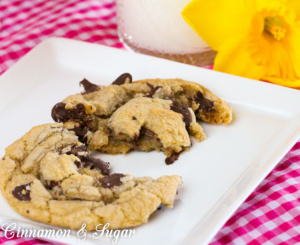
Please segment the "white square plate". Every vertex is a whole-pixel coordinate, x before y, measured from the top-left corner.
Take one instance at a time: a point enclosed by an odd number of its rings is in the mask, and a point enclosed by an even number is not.
[[[121,73],[130,72],[135,80],[147,78],[180,78],[200,83],[228,102],[233,109],[235,120],[228,126],[218,126],[202,123],[207,136],[206,140],[201,143],[194,143],[189,152],[184,153],[173,165],[165,166],[163,153],[151,153],[133,152],[129,154],[113,156],[101,155],[102,160],[110,161],[114,172],[130,173],[137,176],[147,176],[158,177],[165,174],[177,174],[183,177],[184,184],[180,189],[173,209],[158,211],[151,217],[149,223],[137,228],[134,237],[119,240],[118,244],[207,244],[237,208],[272,169],[293,145],[300,135],[300,95],[299,91],[216,72],[209,70],[93,44],[58,38],[52,38],[44,42],[30,52],[15,65],[0,77],[0,127],[2,131],[0,142],[0,155],[4,155],[4,149],[35,125],[51,122],[50,112],[53,105],[69,95],[81,91],[78,84],[84,77],[94,83],[108,85]],[[30,224],[37,224],[22,217],[12,210],[1,196],[0,201],[0,214],[21,221],[26,221]],[[111,241],[103,240],[95,241],[89,240],[85,243],[110,244]],[[75,243],[70,240],[64,242]]]

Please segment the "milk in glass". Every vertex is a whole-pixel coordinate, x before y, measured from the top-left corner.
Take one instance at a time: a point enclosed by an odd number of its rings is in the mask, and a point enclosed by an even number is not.
[[[120,38],[128,48],[135,51],[191,64],[200,65],[207,65],[212,64],[215,54],[204,41],[183,19],[181,12],[184,8],[192,0],[117,0],[117,8],[118,30]]]

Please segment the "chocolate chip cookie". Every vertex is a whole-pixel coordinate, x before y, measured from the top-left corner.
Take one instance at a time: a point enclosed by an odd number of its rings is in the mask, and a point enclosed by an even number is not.
[[[191,145],[189,134],[202,142],[206,137],[204,132],[198,121],[204,121],[215,124],[229,124],[232,119],[232,110],[224,101],[199,84],[178,79],[149,79],[133,82],[131,74],[125,73],[120,76],[109,86],[99,86],[84,79],[80,84],[86,89],[83,93],[70,96],[55,105],[52,110],[52,117],[57,122],[63,122],[65,127],[75,132],[81,140],[87,143],[90,150],[98,150],[104,153],[115,154],[126,153],[132,150],[149,151],[153,150],[162,151],[167,155],[166,163],[171,164],[176,160],[181,152],[188,150]]]
[[[129,174],[122,174],[118,173],[110,174],[109,163],[92,157],[85,144],[80,141],[74,131],[67,130],[61,123],[54,123],[37,126],[33,128],[26,134],[7,148],[5,156],[0,161],[0,189],[2,194],[13,208],[23,216],[38,221],[54,225],[75,229],[80,229],[83,223],[87,224],[87,230],[94,230],[98,224],[110,223],[110,229],[124,228],[137,226],[147,222],[150,215],[162,204],[168,207],[172,207],[178,187],[181,183],[181,178],[175,175],[171,176],[163,176],[155,180],[149,177],[135,177]],[[83,112],[81,118],[86,118],[86,110],[80,110],[80,106],[76,105],[79,112]],[[77,115],[76,109],[71,112]]]

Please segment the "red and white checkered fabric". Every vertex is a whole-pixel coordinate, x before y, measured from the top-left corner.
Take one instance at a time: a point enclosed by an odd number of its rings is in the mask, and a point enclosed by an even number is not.
[[[4,72],[21,57],[43,40],[54,36],[71,38],[110,46],[119,48],[123,47],[119,40],[117,34],[116,25],[115,0],[53,0],[49,1],[41,0],[0,0],[0,74]]]
[[[43,40],[55,36],[71,38],[120,48],[124,48],[118,38],[116,28],[115,0],[53,0],[49,1],[43,0],[0,0],[0,19],[1,23],[0,36],[0,75],[21,57]],[[293,148],[270,174],[240,207],[212,241],[211,245],[228,244],[300,244],[300,143],[297,143]],[[8,241],[0,230],[0,244],[21,244],[25,245],[36,244],[48,244],[47,242],[31,239],[16,238]]]
[[[218,233],[210,245],[229,244],[249,244],[253,245],[266,244],[279,244],[283,245],[300,244],[300,142],[298,142],[284,158],[280,162],[277,166],[247,199]]]

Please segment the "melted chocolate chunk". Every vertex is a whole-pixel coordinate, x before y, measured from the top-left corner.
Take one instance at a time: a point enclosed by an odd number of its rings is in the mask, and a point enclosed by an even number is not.
[[[161,210],[163,208],[163,204],[159,204],[161,205],[157,208],[157,210]]]
[[[152,131],[144,127],[142,129],[141,127],[140,135],[145,135],[150,137],[154,137],[156,134]]]
[[[71,118],[81,118],[79,119],[85,118],[87,114],[86,114],[84,105],[82,103],[78,103],[80,104],[75,105],[73,109],[74,116]]]
[[[71,150],[65,153],[69,155],[72,154],[77,156],[79,154],[77,153],[83,152],[87,152],[87,146],[83,144],[79,146],[76,145],[72,146]]]
[[[59,186],[59,182],[55,181],[45,181],[46,183],[45,184],[45,188],[51,190],[55,187],[58,186]]]
[[[111,165],[107,162],[105,162],[100,159],[95,158],[88,155],[89,156],[78,156],[81,161],[79,164],[75,163],[77,166],[82,167],[91,167],[91,169],[97,169],[101,170],[101,173],[105,175],[109,175],[109,165]]]
[[[132,140],[134,144],[138,144],[137,143],[140,137],[144,136],[145,135],[151,138],[153,138],[156,134],[152,131],[144,127],[143,126],[140,130],[140,131],[139,135],[135,135]],[[158,141],[160,141],[159,138]]]
[[[111,115],[101,115],[96,117],[103,119],[107,119],[111,117]]]
[[[150,87],[150,92],[146,93],[146,97],[150,97],[151,98],[159,88],[162,88],[162,86],[157,86],[155,87],[149,83],[146,84]]]
[[[87,143],[87,138],[86,136],[89,130],[89,128],[85,126],[79,126],[81,127],[77,127],[71,130],[74,131],[77,136],[78,136],[79,140],[85,143]]]
[[[199,90],[194,98],[194,100],[195,102],[200,104],[199,109],[205,111],[205,112],[209,112],[213,110],[214,109],[214,105],[213,102],[205,98],[204,99],[203,92],[202,94]]]
[[[179,107],[175,104],[173,103],[172,107],[171,105],[171,110],[173,110],[175,112],[179,113],[183,115],[184,121],[186,125],[186,127],[189,127],[192,121],[192,117],[191,113],[189,109]]]
[[[131,74],[127,73],[125,73],[121,75],[111,84],[116,85],[121,85],[127,83],[132,83],[132,78]]]
[[[136,144],[138,140],[140,135],[135,134],[132,140],[133,143]]]
[[[86,94],[98,91],[99,90],[101,89],[98,87],[99,86],[90,82],[86,79],[85,78],[80,82],[80,86],[81,85],[83,86],[85,91],[84,94]]]
[[[121,178],[125,177],[125,175],[123,174],[116,173],[109,176],[106,176],[100,179],[99,180],[101,184],[102,187],[107,188],[113,188],[113,187],[122,185]]]
[[[75,161],[74,164],[78,167],[76,168],[80,168],[84,167],[83,164],[82,165],[80,161]]]
[[[54,106],[52,110],[51,115],[54,121],[59,122],[64,122],[74,118],[77,119],[83,119],[87,116],[84,105],[81,103],[78,104],[74,106],[74,107],[72,110],[64,108],[66,104],[62,102],[59,102]]]
[[[31,186],[33,182],[30,182],[30,183],[22,185],[15,187],[12,191],[13,196],[20,201],[29,201],[31,200],[30,193],[30,186]]]
[[[54,121],[59,122],[60,122],[66,118],[68,117],[68,111],[66,111],[65,107],[65,103],[60,102],[58,103],[52,108],[51,115]]]
[[[179,157],[181,152],[177,153],[176,153],[169,157],[165,159],[165,163],[168,165],[172,164],[177,160],[178,160]]]

